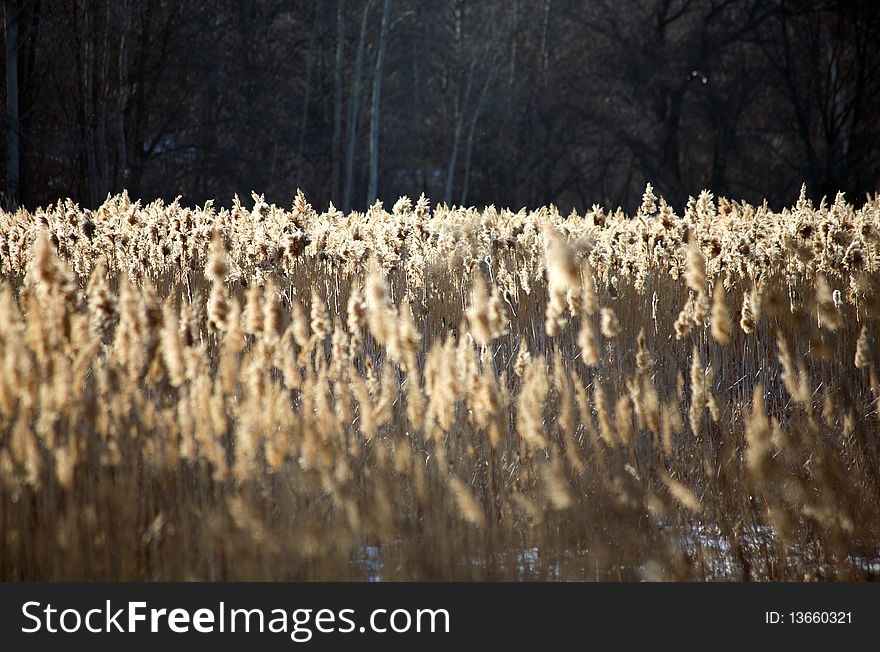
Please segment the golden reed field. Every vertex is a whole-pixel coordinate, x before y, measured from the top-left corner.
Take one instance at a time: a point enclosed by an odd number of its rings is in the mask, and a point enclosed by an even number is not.
[[[365,213],[316,212],[300,192],[289,211],[255,198],[228,208],[132,203],[124,193],[91,212],[65,201],[38,211],[0,215],[0,580],[195,580],[440,580],[872,580],[880,576],[880,442],[876,338],[880,303],[880,196],[854,207],[841,197],[815,205],[804,196],[782,213],[702,194],[678,214],[649,188],[633,217],[595,207],[585,214],[449,208],[401,198],[389,212],[380,202]]]

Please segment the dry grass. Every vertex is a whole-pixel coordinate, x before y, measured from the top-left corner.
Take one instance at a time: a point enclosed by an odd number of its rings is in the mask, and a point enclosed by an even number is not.
[[[257,198],[252,209],[133,204],[120,195],[91,212],[64,201],[44,210],[0,216],[0,579],[401,579],[875,579],[880,563],[880,502],[875,334],[880,305],[880,198],[856,209],[841,199],[815,208],[806,198],[782,214],[701,194],[679,215],[650,192],[633,218],[599,209],[563,217],[552,207],[534,212],[436,208],[402,199],[389,214],[378,203],[365,214],[314,211],[300,193],[289,212]]]

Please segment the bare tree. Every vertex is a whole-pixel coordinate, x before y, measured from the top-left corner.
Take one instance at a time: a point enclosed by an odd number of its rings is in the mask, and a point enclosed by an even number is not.
[[[463,71],[466,65],[467,71],[459,85],[459,99],[454,111],[455,123],[448,162],[443,202],[452,204],[462,147],[465,159],[461,198],[464,203],[468,194],[475,129],[490,89],[500,66],[500,54],[503,50],[500,44],[497,15],[490,11],[486,14],[487,30],[468,43],[465,31],[466,0],[457,0],[455,7],[455,37],[458,43],[459,70]]]
[[[393,0],[384,0],[374,74],[371,105],[370,136],[370,154],[367,205],[372,205],[377,198],[380,118],[382,81],[387,47],[389,18]]]
[[[776,37],[765,42],[768,58],[774,65],[781,81],[779,85],[788,105],[802,153],[798,160],[803,162],[809,190],[817,195],[832,195],[839,190],[852,189],[870,191],[880,171],[880,159],[874,146],[865,147],[865,143],[875,143],[878,135],[876,113],[870,118],[870,107],[876,107],[880,98],[880,86],[871,72],[880,64],[880,11],[875,4],[831,2],[807,7],[800,3],[780,0],[774,22],[769,27]]]
[[[300,131],[297,148],[297,161],[301,162],[303,159],[309,120],[309,106],[311,98],[313,84],[312,79],[314,66],[315,52],[315,47],[319,24],[319,12],[318,3],[314,2],[314,22],[312,28],[309,32],[308,43],[305,59],[306,59],[306,67],[305,90],[303,94],[302,111],[300,126]]]
[[[101,65],[99,79],[99,89],[97,111],[96,134],[98,179],[97,183],[99,196],[105,196],[109,191],[109,157],[107,135],[107,111],[110,95],[110,39],[112,27],[113,4],[112,0],[106,0],[103,30],[102,48],[100,55]]]
[[[354,181],[355,165],[355,154],[357,139],[357,130],[359,114],[364,52],[366,45],[368,19],[374,0],[366,0],[363,9],[359,36],[354,66],[349,102],[350,106],[348,124],[348,141],[346,153],[346,167],[345,186],[343,204],[343,211],[347,213],[351,210],[351,201]]]
[[[336,29],[336,44],[334,78],[334,106],[331,157],[332,179],[331,183],[330,198],[332,202],[339,203],[341,168],[340,161],[342,133],[342,106],[343,102],[342,89],[344,66],[346,0],[337,0]]]
[[[121,0],[122,26],[120,37],[117,68],[118,94],[116,113],[116,164],[115,189],[120,191],[125,187],[127,164],[127,147],[125,123],[129,100],[128,61],[129,45],[132,23],[130,0]]]
[[[94,68],[95,60],[93,36],[94,26],[94,16],[92,0],[84,0],[82,4],[82,18],[83,22],[82,39],[82,67],[81,72],[82,88],[83,135],[87,166],[87,176],[90,206],[96,206],[98,202],[97,165],[95,145],[94,112]]]
[[[645,0],[625,3],[606,0],[308,0],[217,0],[211,3],[164,0],[3,1],[5,42],[4,155],[0,161],[4,197],[10,202],[45,204],[67,194],[83,205],[97,203],[105,193],[126,188],[133,197],[203,201],[258,190],[274,201],[287,201],[292,185],[306,189],[313,204],[329,201],[350,213],[353,204],[423,191],[441,201],[516,206],[553,202],[562,210],[598,203],[635,208],[647,180],[676,206],[706,186],[718,194],[781,205],[806,181],[813,196],[844,190],[852,197],[876,190],[880,172],[880,42],[880,4],[866,0]]]
[[[7,100],[6,105],[6,165],[7,179],[6,187],[7,203],[14,208],[18,202],[20,182],[20,130],[19,107],[18,64],[17,5],[16,0],[4,0],[4,25],[6,93]]]

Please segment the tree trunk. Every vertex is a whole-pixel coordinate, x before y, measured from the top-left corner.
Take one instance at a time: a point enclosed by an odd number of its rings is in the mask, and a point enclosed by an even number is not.
[[[319,10],[316,2],[314,8],[315,14],[313,27],[310,33],[306,58],[306,70],[305,89],[303,101],[301,123],[297,149],[297,163],[301,168],[303,163],[306,137],[308,128],[309,106],[311,96],[312,84],[314,52],[315,36],[319,27]]]
[[[456,43],[458,60],[457,72],[462,74],[465,68],[464,57],[464,19],[466,7],[466,0],[457,0],[455,8],[455,17],[454,38]],[[460,112],[464,104],[464,97],[465,87],[460,81],[458,85],[458,101],[455,107],[455,118],[457,122],[461,119]]]
[[[788,36],[788,25],[784,11],[782,17],[781,34],[784,51],[784,64],[783,71],[790,102],[795,116],[798,131],[804,150],[804,154],[807,164],[808,189],[813,193],[818,192],[818,159],[814,146],[807,113],[801,102],[801,97],[795,81],[794,60]]]
[[[550,65],[549,40],[549,33],[551,10],[551,0],[545,0],[543,11],[543,23],[541,43],[541,47],[542,59],[541,63],[542,73],[542,81],[545,87],[548,82],[548,74]]]
[[[667,180],[668,191],[674,202],[682,202],[687,197],[687,185],[684,181],[681,160],[681,152],[680,133],[683,102],[686,90],[683,85],[669,91],[666,97],[662,139],[660,145],[660,157]]]
[[[135,56],[134,77],[127,87],[129,107],[126,114],[129,132],[134,147],[127,149],[126,170],[126,187],[133,196],[139,196],[141,188],[141,181],[147,157],[145,150],[147,146],[144,133],[148,119],[149,108],[146,88],[148,81],[146,66],[147,56]],[[139,8],[139,42],[142,48],[154,47],[153,28],[153,19],[156,13],[156,0],[146,0],[146,6]],[[157,38],[155,42],[162,40]]]
[[[10,209],[16,208],[19,200],[20,176],[20,129],[19,106],[18,65],[17,6],[16,0],[4,0],[4,16],[5,66],[7,101],[6,118],[7,122],[6,151],[7,181],[6,187],[7,203]]]
[[[511,23],[512,27],[511,32],[510,42],[509,65],[510,63],[509,72],[508,87],[512,88],[516,80],[517,68],[517,40],[519,16],[519,0],[514,0],[513,5]]]
[[[334,84],[334,105],[332,155],[332,173],[331,200],[334,204],[339,205],[340,182],[341,172],[340,157],[342,122],[342,82],[344,67],[345,30],[345,18],[346,0],[337,0],[337,37]]]
[[[90,206],[94,208],[98,204],[97,170],[95,143],[93,94],[94,77],[93,12],[91,0],[83,0],[83,55],[82,78],[83,108],[83,124],[87,169],[87,181]]]
[[[371,107],[370,136],[370,160],[367,205],[372,205],[377,198],[378,172],[378,157],[381,99],[381,90],[385,56],[388,36],[388,22],[393,0],[384,0],[377,54],[374,73]]]
[[[125,128],[125,120],[128,109],[129,96],[128,67],[128,44],[131,28],[131,12],[129,0],[122,0],[123,29],[120,38],[118,65],[118,73],[119,93],[116,117],[116,169],[115,188],[119,193],[124,189],[127,179],[126,173],[127,165],[127,146]]]
[[[468,135],[465,150],[465,163],[463,175],[463,185],[460,204],[465,207],[469,189],[469,182],[471,171],[471,162],[472,158],[474,134],[477,123],[484,104],[487,92],[492,82],[492,76],[489,76],[481,91],[480,97],[472,115],[468,131]]]
[[[448,164],[443,198],[444,204],[452,205],[458,158],[460,154],[461,142],[464,132],[464,125],[471,94],[473,84],[476,59],[472,56],[466,79],[458,83],[458,97],[454,109],[455,128],[452,147]],[[457,71],[462,74],[465,69],[464,39],[466,0],[457,0],[454,6],[454,36],[458,56]]]
[[[360,90],[362,78],[363,61],[369,13],[375,0],[367,0],[363,10],[354,68],[351,91],[349,100],[350,104],[348,127],[348,139],[346,155],[346,173],[343,206],[343,211],[348,214],[351,209],[351,200],[354,176],[354,164],[359,110],[360,104]]]
[[[457,114],[456,126],[453,138],[453,144],[448,165],[443,201],[448,205],[452,205],[452,198],[458,158],[461,146],[461,141],[464,129],[464,122],[469,102],[473,82],[475,61],[472,61],[468,75],[464,93]]]
[[[96,135],[98,154],[99,185],[97,194],[101,197],[105,197],[109,189],[109,161],[106,124],[107,120],[107,113],[106,108],[109,96],[110,50],[111,17],[113,10],[112,0],[107,0],[103,39],[103,46],[101,54],[101,66],[99,98],[97,109],[97,122]]]

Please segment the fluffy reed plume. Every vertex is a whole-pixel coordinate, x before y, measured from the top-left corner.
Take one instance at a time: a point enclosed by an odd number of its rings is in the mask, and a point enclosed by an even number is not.
[[[517,418],[517,429],[520,436],[529,449],[545,448],[549,443],[544,431],[543,405],[549,386],[545,362],[541,357],[527,365],[524,371],[520,402]]]
[[[767,480],[768,476],[770,453],[772,449],[770,424],[765,410],[763,386],[756,384],[754,388],[750,415],[745,430],[746,445],[745,454],[745,465],[751,477],[757,481]]]
[[[701,295],[706,293],[708,289],[708,283],[706,277],[705,259],[700,249],[699,245],[695,236],[691,233],[689,239],[686,260],[686,269],[685,280],[689,289],[696,293]]]
[[[352,289],[347,305],[347,313],[346,322],[351,340],[350,353],[353,358],[356,356],[359,346],[362,341],[362,330],[366,320],[366,305],[359,287],[355,285]]]
[[[546,259],[548,282],[548,303],[546,312],[545,327],[548,335],[557,335],[566,322],[565,312],[568,305],[568,294],[579,294],[581,290],[581,281],[580,270],[573,252],[567,243],[553,231],[551,227],[547,227],[548,235],[548,243],[546,251]]]
[[[229,270],[226,252],[224,247],[222,234],[219,229],[215,229],[210,244],[208,260],[205,272],[206,276],[211,282],[211,287],[207,309],[209,331],[226,331],[229,309],[228,298],[224,284]]]
[[[593,402],[595,406],[596,414],[599,427],[599,433],[601,438],[607,446],[615,446],[616,440],[610,418],[605,393],[600,384],[596,383],[594,387],[593,396]]]
[[[513,366],[514,373],[520,378],[524,378],[526,370],[532,362],[532,357],[525,344],[525,342],[521,342],[519,348],[517,356]]]
[[[630,402],[627,396],[621,395],[617,400],[615,404],[614,417],[614,424],[617,441],[625,447],[631,445],[633,432],[632,421],[632,411],[630,407]]]
[[[838,308],[839,301],[834,301],[834,294],[831,289],[825,276],[821,273],[816,280],[816,309],[820,326],[831,331],[837,330],[841,324],[841,317]]]
[[[379,201],[363,213],[319,212],[299,193],[287,211],[254,194],[253,207],[133,203],[124,193],[87,212],[68,200],[35,211],[0,212],[0,558],[0,580],[227,579],[503,579],[800,579],[875,580],[880,526],[874,471],[880,467],[876,410],[880,386],[872,349],[880,296],[880,201],[815,207],[805,198],[783,213],[702,193],[678,212],[648,187],[635,218],[594,205],[587,213],[438,207],[401,198],[389,213]],[[734,318],[749,336],[733,337]]]
[[[107,335],[116,314],[115,300],[107,283],[107,269],[105,260],[101,259],[92,271],[86,292],[91,326],[96,332]]]
[[[644,425],[651,431],[655,438],[660,437],[662,433],[661,409],[660,398],[652,380],[646,376],[643,375],[640,390],[637,395],[633,400],[634,405],[644,421]]]
[[[701,425],[703,413],[707,405],[707,393],[706,380],[700,354],[695,345],[692,352],[692,361],[690,369],[691,395],[691,402],[689,412],[689,420],[691,427],[693,433],[699,435],[702,431]]]
[[[323,341],[328,335],[330,331],[330,323],[327,308],[314,285],[311,292],[310,325],[312,336],[316,342]]]
[[[488,433],[489,444],[493,448],[497,448],[501,439],[500,429],[498,419],[504,400],[501,392],[494,378],[485,373],[475,375],[474,381],[475,387],[469,398],[472,421]],[[420,394],[417,393],[416,401],[420,401]]]
[[[720,418],[720,408],[712,391],[714,380],[714,371],[711,365],[705,370],[704,381],[706,406],[709,410],[712,420],[717,423]]]
[[[601,331],[603,336],[607,338],[616,338],[620,333],[620,325],[616,313],[610,307],[605,307],[601,309]]]
[[[32,262],[30,270],[34,283],[46,289],[50,288],[56,282],[57,267],[55,261],[55,255],[49,240],[48,234],[42,229],[37,232],[34,242],[32,253]]]
[[[594,280],[592,267],[587,259],[583,268],[583,291],[582,306],[584,314],[590,316],[594,315],[598,307],[598,301],[596,288]]]
[[[245,336],[242,324],[242,310],[238,298],[233,298],[230,302],[226,323],[226,330],[223,341],[224,346],[236,354],[240,353],[245,343]]]
[[[743,331],[747,334],[752,333],[756,327],[758,318],[759,317],[757,300],[754,292],[748,292],[743,295],[743,300],[741,312],[740,325]]]
[[[181,340],[178,315],[169,301],[163,308],[164,315],[161,342],[161,347],[164,363],[168,373],[169,380],[173,386],[178,387],[184,383],[186,368]]]
[[[245,329],[246,333],[256,336],[262,334],[264,321],[263,317],[262,294],[259,286],[255,283],[252,283],[248,286],[245,313]]]
[[[682,340],[690,333],[694,326],[696,321],[694,317],[695,312],[694,299],[691,295],[687,300],[685,305],[679,313],[673,326],[677,340]]]
[[[648,372],[652,368],[653,362],[650,352],[647,345],[647,339],[644,328],[641,328],[637,338],[636,365],[639,372],[644,373]]]
[[[864,369],[870,367],[870,358],[867,326],[863,325],[861,329],[859,337],[857,341],[854,361],[856,369]]]
[[[491,330],[489,324],[489,309],[488,311],[489,297],[485,283],[481,276],[475,278],[471,293],[471,298],[470,305],[466,312],[471,334],[478,344],[486,344],[490,342],[492,338]]]
[[[640,209],[641,213],[648,216],[653,215],[657,209],[657,199],[654,193],[652,185],[648,183],[643,194],[642,203]]]
[[[501,303],[501,299],[497,289],[493,287],[492,294],[487,290],[485,282],[481,276],[477,276],[474,281],[471,294],[471,301],[466,313],[471,333],[477,343],[483,345],[489,344],[492,340],[505,334],[507,330],[507,323]]]
[[[725,295],[722,283],[717,283],[713,292],[713,298],[711,314],[711,333],[714,339],[720,344],[724,346],[729,345],[732,331],[731,318],[725,302]]]
[[[283,319],[279,293],[274,283],[270,281],[265,287],[263,293],[262,306],[262,322],[260,325],[262,335],[270,341],[274,341],[278,339],[282,332],[282,319]]]
[[[541,474],[548,500],[551,507],[556,510],[565,510],[572,506],[573,501],[558,453],[552,457],[549,463],[542,465],[541,470]]]
[[[412,309],[408,301],[404,301],[399,308],[397,322],[397,334],[394,340],[397,349],[389,352],[392,358],[397,361],[403,371],[414,371],[417,367],[417,354],[421,347],[422,339],[421,334],[417,329]]]
[[[119,311],[120,315],[115,337],[115,343],[116,355],[122,366],[127,368],[131,374],[135,374],[140,364],[141,340],[145,333],[141,310],[141,303],[136,288],[127,276],[123,276],[120,283]]]
[[[367,278],[366,289],[367,320],[371,333],[379,344],[387,344],[393,338],[396,333],[393,308],[387,295],[386,283],[377,269],[373,266]]]
[[[485,526],[485,516],[481,506],[472,493],[466,484],[457,477],[451,476],[448,480],[449,487],[458,507],[459,515],[466,521],[471,524],[481,528]]]
[[[577,343],[580,349],[581,356],[584,363],[588,366],[595,366],[599,364],[599,353],[596,346],[595,335],[592,321],[588,315],[584,314],[582,317],[578,333]]]
[[[795,363],[791,355],[787,342],[781,333],[777,333],[777,346],[779,350],[779,361],[782,366],[782,372],[780,375],[783,385],[796,403],[805,404],[810,400],[811,394],[805,373]]]
[[[687,510],[696,514],[700,514],[702,510],[701,502],[694,492],[683,483],[664,473],[660,476],[664,484],[667,488],[671,497],[680,505]]]
[[[206,278],[217,285],[224,282],[229,271],[229,267],[222,232],[219,228],[214,228],[209,247],[208,258],[205,272]]]
[[[310,335],[310,325],[302,305],[298,299],[294,297],[290,306],[290,323],[288,327],[289,333],[296,345],[307,353],[310,349],[311,345],[313,341]]]

